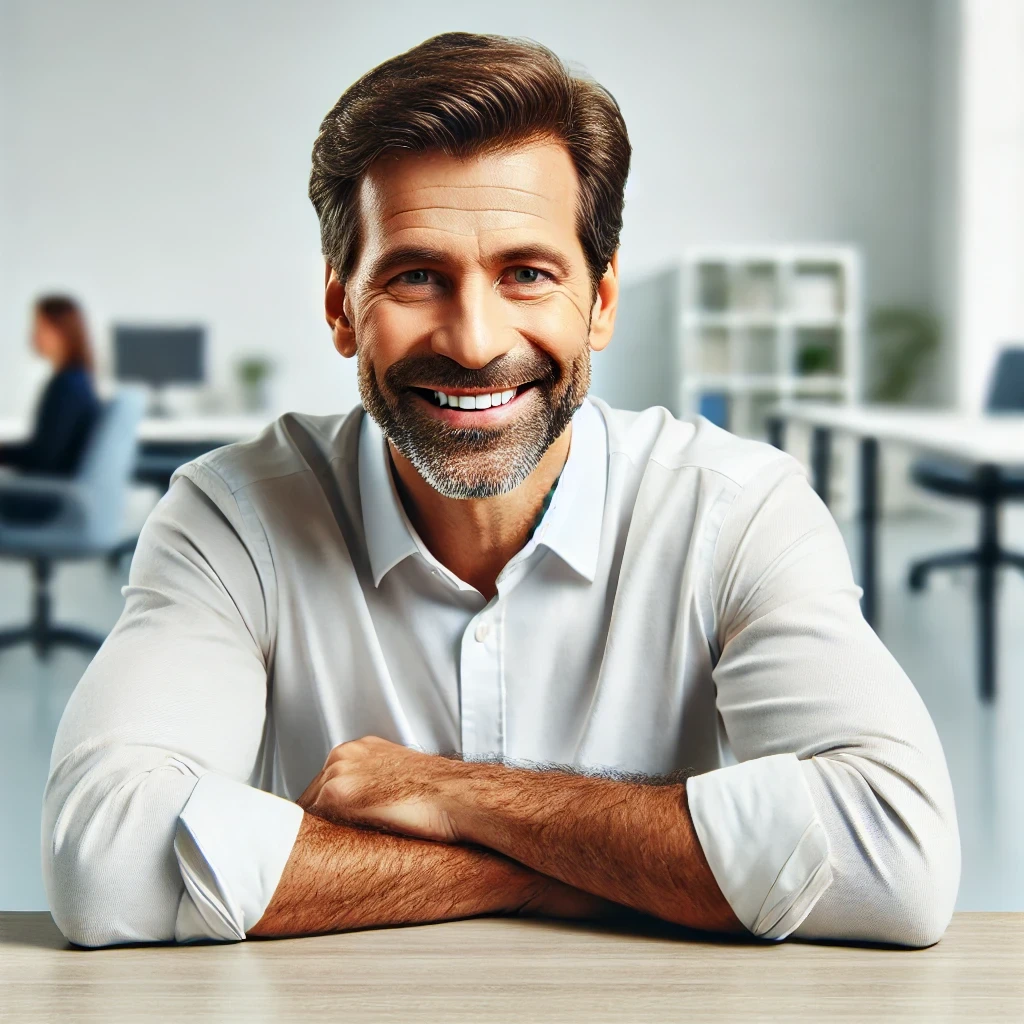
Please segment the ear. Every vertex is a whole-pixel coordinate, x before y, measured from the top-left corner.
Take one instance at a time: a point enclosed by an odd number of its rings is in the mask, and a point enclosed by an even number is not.
[[[592,311],[589,344],[592,351],[599,351],[605,348],[611,339],[613,331],[619,293],[618,270],[618,252],[616,251],[613,255],[599,284]]]
[[[346,287],[338,278],[333,268],[325,262],[325,318],[332,330],[334,346],[341,355],[347,358],[352,357],[356,351],[355,334],[346,307]]]

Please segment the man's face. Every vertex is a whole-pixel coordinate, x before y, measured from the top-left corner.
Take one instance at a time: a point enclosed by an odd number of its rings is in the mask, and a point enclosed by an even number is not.
[[[452,498],[480,498],[505,493],[522,483],[566,427],[590,388],[590,347],[601,348],[611,333],[600,295],[595,302],[583,250],[576,233],[577,177],[569,154],[560,143],[542,142],[462,160],[438,153],[389,155],[377,161],[360,185],[361,243],[358,262],[344,287],[330,274],[327,298],[328,315],[344,313],[334,337],[340,350],[355,348],[362,403],[394,446],[438,492]],[[591,331],[594,311],[599,312],[601,330]]]

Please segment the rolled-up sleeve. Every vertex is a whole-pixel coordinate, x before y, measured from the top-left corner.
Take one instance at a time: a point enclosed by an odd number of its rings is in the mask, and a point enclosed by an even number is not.
[[[244,938],[271,899],[297,834],[303,811],[297,805],[256,787],[266,716],[268,639],[267,556],[249,540],[233,495],[216,474],[194,463],[185,476],[181,471],[144,524],[132,562],[122,614],[76,686],[58,727],[44,793],[41,837],[44,882],[54,920],[69,940],[88,947],[131,942]]]
[[[757,936],[847,939],[922,946],[938,941],[952,914],[960,877],[960,846],[952,789],[942,748],[930,716],[911,681],[863,617],[847,551],[837,525],[796,461],[783,456],[738,492],[719,532],[714,562],[713,589],[716,703],[737,763],[690,779],[687,785],[689,807],[700,842],[722,892],[743,924]]]

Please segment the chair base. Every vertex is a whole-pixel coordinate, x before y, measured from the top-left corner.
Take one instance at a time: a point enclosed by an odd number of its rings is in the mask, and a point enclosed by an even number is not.
[[[53,648],[59,646],[68,646],[95,653],[106,639],[104,635],[83,629],[53,623],[51,617],[51,599],[49,591],[49,583],[52,572],[52,561],[46,558],[34,558],[32,562],[35,587],[33,619],[25,625],[0,631],[0,651],[24,643],[31,643],[39,657],[45,659]]]
[[[909,570],[907,582],[910,591],[919,592],[925,589],[928,577],[934,570],[964,567],[980,567],[986,560],[995,565],[1008,565],[1024,572],[1024,554],[1009,551],[1001,548],[986,554],[979,548],[947,552],[913,562]]]
[[[119,544],[108,553],[107,558],[107,562],[109,569],[113,571],[119,569],[121,560],[126,556],[133,555],[137,545],[138,539],[137,535],[126,539]]]
[[[1000,496],[994,484],[997,474],[995,467],[983,466],[978,471],[980,502],[980,533],[978,546],[972,550],[948,552],[916,562],[911,567],[908,580],[911,590],[919,591],[924,588],[929,573],[934,569],[969,565],[976,569],[976,605],[978,628],[978,676],[980,697],[987,704],[995,699],[997,636],[996,609],[996,593],[997,571],[1001,565],[1010,565],[1024,572],[1024,556],[1004,549],[999,543],[999,522]]]
[[[76,628],[50,624],[44,632],[40,632],[30,624],[23,627],[0,631],[0,650],[24,643],[31,643],[39,657],[44,659],[48,657],[52,649],[57,646],[67,646],[79,648],[94,654],[104,642],[104,636]]]

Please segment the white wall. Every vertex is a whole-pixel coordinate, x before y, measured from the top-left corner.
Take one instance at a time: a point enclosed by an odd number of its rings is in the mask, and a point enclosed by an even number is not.
[[[19,98],[2,137],[11,157],[0,243],[15,258],[0,284],[0,415],[28,408],[39,371],[25,344],[26,309],[33,295],[50,288],[71,289],[87,302],[105,365],[106,327],[115,319],[205,320],[210,325],[215,384],[225,385],[232,355],[252,348],[276,353],[282,361],[280,406],[322,413],[347,408],[357,400],[354,367],[335,354],[319,309],[322,275],[315,215],[305,196],[309,154],[320,119],[344,88],[370,66],[438,31],[458,28],[534,36],[591,71],[622,103],[635,151],[621,258],[625,277],[656,268],[686,243],[783,240],[856,242],[866,251],[868,301],[928,302],[933,294],[930,156],[933,107],[931,0],[701,0],[546,2],[540,5],[482,5],[466,0],[377,4],[338,2],[247,3],[8,0],[4,9],[7,74]]]
[[[1000,347],[1008,341],[1024,343],[1024,3],[1019,0],[964,0],[962,11],[963,40],[962,127],[959,154],[959,199],[962,260],[959,269],[959,404],[965,411],[976,412],[983,408],[991,372]]]
[[[13,223],[10,214],[11,189],[8,184],[12,145],[11,140],[10,109],[12,98],[12,52],[11,11],[4,1],[0,0],[0,410],[2,410],[6,379],[13,375],[7,370],[11,354],[6,322],[3,317],[7,306],[8,290],[7,286],[11,275],[10,252],[10,231]]]
[[[931,58],[933,101],[931,117],[931,236],[929,262],[932,278],[932,306],[939,319],[944,342],[933,365],[933,376],[918,390],[937,395],[946,406],[956,405],[958,398],[958,357],[961,255],[960,236],[960,194],[962,54],[962,0],[934,0]]]

